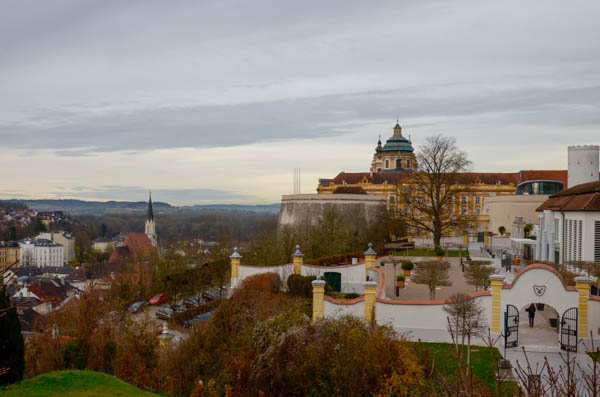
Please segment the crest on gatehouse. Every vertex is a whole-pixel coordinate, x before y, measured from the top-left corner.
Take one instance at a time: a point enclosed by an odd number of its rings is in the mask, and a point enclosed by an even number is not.
[[[544,285],[534,285],[533,288],[534,292],[537,296],[541,296],[544,295],[545,292],[547,287]]]

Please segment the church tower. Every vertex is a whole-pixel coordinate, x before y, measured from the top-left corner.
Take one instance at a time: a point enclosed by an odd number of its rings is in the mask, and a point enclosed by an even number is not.
[[[148,237],[155,248],[157,245],[157,238],[155,228],[155,223],[153,214],[153,210],[151,196],[150,192],[147,214],[147,218],[145,222],[145,233]]]

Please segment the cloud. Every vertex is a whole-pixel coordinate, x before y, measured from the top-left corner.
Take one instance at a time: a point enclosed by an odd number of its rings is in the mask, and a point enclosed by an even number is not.
[[[148,185],[167,189],[205,188],[210,191],[182,191],[184,195],[227,199],[276,201],[289,184],[287,170],[300,166],[314,177],[328,177],[340,170],[366,171],[377,135],[388,137],[397,114],[406,134],[418,145],[424,136],[442,132],[456,137],[460,146],[472,156],[477,169],[496,171],[555,166],[556,155],[573,143],[596,143],[600,120],[600,27],[597,22],[600,2],[555,0],[528,3],[525,8],[519,0],[450,2],[442,1],[396,2],[327,1],[279,2],[267,0],[180,1],[174,4],[159,1],[127,2],[60,0],[48,4],[0,0],[0,143],[0,166],[8,169],[18,162],[20,171],[6,176],[4,182],[10,189],[40,196],[60,185],[67,190],[85,182],[87,187]],[[101,191],[85,190],[84,194],[122,195],[126,188]]]
[[[74,186],[70,188],[57,188],[56,195],[49,192],[44,195],[45,198],[65,198],[106,201],[106,200],[141,201],[147,200],[149,190],[139,186]],[[197,188],[199,189],[158,189],[152,190],[152,196],[154,201],[159,201],[177,204],[199,204],[219,202],[225,203],[236,202],[244,202],[255,199],[254,196],[239,194],[235,192],[221,190]],[[19,197],[24,196],[22,192],[15,191],[10,193],[12,198],[16,193]]]
[[[92,117],[84,112],[55,113],[35,116],[38,124],[34,126],[0,125],[0,138],[5,146],[26,149],[52,148],[61,156],[85,156],[100,152],[123,151],[137,152],[171,148],[190,147],[202,148],[240,146],[262,142],[283,141],[342,135],[349,132],[348,120],[365,120],[390,119],[397,113],[402,120],[409,119],[431,120],[411,126],[415,132],[438,117],[474,117],[501,113],[502,123],[508,127],[513,124],[567,126],[572,129],[582,125],[600,125],[600,86],[571,88],[531,87],[511,90],[464,88],[462,94],[454,96],[447,92],[447,87],[428,87],[434,94],[428,94],[416,89],[378,91],[223,106],[169,107],[143,109],[126,113],[112,112]]]

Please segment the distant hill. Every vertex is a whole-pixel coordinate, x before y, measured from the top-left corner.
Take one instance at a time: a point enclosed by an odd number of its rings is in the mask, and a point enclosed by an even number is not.
[[[56,396],[69,397],[84,396],[88,397],[119,396],[144,397],[157,397],[158,395],[140,389],[113,376],[101,372],[68,370],[70,371],[56,371],[41,375],[30,379],[26,379],[17,384],[5,387],[0,387],[0,397],[28,397],[32,396],[41,397],[51,397]]]
[[[46,199],[30,200],[12,199],[4,201],[24,204],[33,209],[40,211],[50,211],[54,210],[63,211],[72,215],[80,215],[84,214],[99,215],[112,213],[143,214],[147,209],[147,201],[132,202],[126,201],[109,201],[105,202],[95,201],[88,201],[73,199]],[[256,205],[216,204],[185,206],[173,206],[164,202],[153,202],[153,209],[155,214],[191,211],[248,212],[271,214],[275,215],[279,213],[280,204]]]

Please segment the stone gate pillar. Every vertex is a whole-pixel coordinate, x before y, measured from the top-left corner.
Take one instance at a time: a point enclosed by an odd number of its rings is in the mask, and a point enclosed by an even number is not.
[[[317,280],[312,281],[313,300],[312,317],[312,321],[314,322],[324,317],[324,289],[326,284],[324,280],[317,279]]]
[[[376,282],[364,282],[364,298],[365,296],[364,305],[364,323],[369,324],[375,317],[376,293],[376,289],[378,285]]]
[[[490,281],[491,289],[492,293],[491,314],[491,328],[490,330],[492,334],[500,334],[501,326],[501,292],[505,277],[504,275],[494,274],[489,277]]]
[[[576,288],[578,292],[578,338],[589,338],[588,331],[588,303],[590,291],[590,288],[592,281],[591,279],[587,277],[582,275],[573,279],[576,283]]]
[[[241,260],[242,256],[238,253],[238,249],[236,246],[233,253],[230,257],[231,265],[231,280],[230,284],[231,290],[236,287],[237,284],[239,280],[239,267]]]
[[[368,250],[364,252],[365,258],[365,282],[368,278],[368,271],[367,269],[371,267],[375,267],[376,255],[378,254],[373,250],[372,245],[373,247],[372,243],[368,243]]]
[[[300,246],[296,244],[296,251],[291,255],[292,257],[293,269],[293,273],[297,275],[301,275],[301,271],[302,267],[304,254],[300,251]]]

